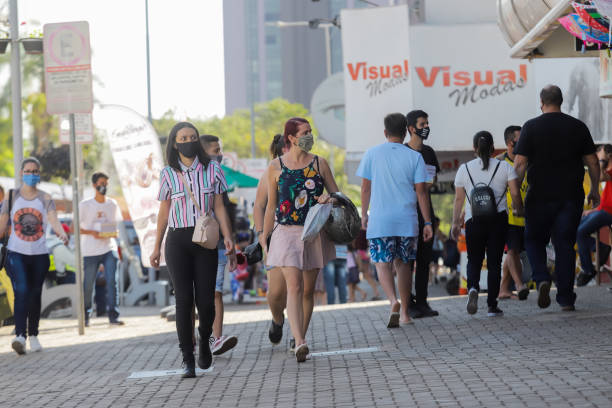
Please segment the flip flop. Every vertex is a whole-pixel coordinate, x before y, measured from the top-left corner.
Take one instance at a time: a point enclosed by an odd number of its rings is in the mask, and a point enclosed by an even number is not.
[[[509,295],[505,296],[498,296],[498,300],[507,300],[512,298],[512,295]]]
[[[527,299],[530,291],[528,287],[525,287],[519,291],[518,294],[518,299],[522,301]]]
[[[308,346],[304,343],[297,347],[295,351],[295,354],[297,362],[300,363],[306,361],[309,350]]]
[[[389,317],[387,328],[396,328],[400,327],[400,313],[398,312],[392,312]]]
[[[400,321],[400,325],[403,326],[415,325],[414,324],[414,320],[412,319],[408,321]]]

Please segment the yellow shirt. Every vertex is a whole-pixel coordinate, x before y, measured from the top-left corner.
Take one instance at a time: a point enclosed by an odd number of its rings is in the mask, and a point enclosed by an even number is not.
[[[524,217],[518,217],[513,214],[512,199],[510,189],[508,189],[507,192],[508,219],[509,226],[510,225],[525,227],[525,221]],[[525,174],[520,190],[522,199],[524,204],[524,202],[528,187],[527,178]],[[514,162],[508,156],[506,152],[503,156],[503,159],[509,163],[510,165],[514,166]]]

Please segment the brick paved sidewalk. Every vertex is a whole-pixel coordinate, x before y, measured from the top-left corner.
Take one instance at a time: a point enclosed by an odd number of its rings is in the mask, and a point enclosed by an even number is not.
[[[157,310],[149,308],[131,308],[124,312],[125,327],[109,327],[105,319],[94,319],[85,336],[77,336],[75,321],[43,320],[40,340],[45,348],[44,352],[18,356],[10,350],[10,328],[0,328],[0,407],[120,407],[124,406],[145,407],[351,407],[356,406],[483,407],[608,407],[612,405],[612,294],[605,287],[578,288],[577,313],[563,313],[555,303],[547,310],[537,309],[535,291],[525,303],[512,300],[500,302],[505,317],[486,318],[485,297],[480,297],[478,314],[469,317],[465,311],[465,297],[441,298],[430,302],[441,313],[440,317],[418,320],[414,325],[392,330],[385,329],[388,308],[385,301],[320,307],[315,310],[308,340],[313,352],[353,348],[380,347],[378,352],[315,357],[299,366],[286,350],[287,328],[281,345],[272,347],[267,338],[269,313],[265,307],[227,307],[225,333],[239,335],[239,343],[234,351],[215,359],[213,372],[188,381],[175,376],[139,379],[126,379],[133,372],[171,369],[181,367],[174,325],[159,318]]]

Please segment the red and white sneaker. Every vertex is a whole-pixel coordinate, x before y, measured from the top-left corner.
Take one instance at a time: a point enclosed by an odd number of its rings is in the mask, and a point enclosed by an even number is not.
[[[215,340],[211,348],[213,355],[220,355],[232,349],[237,345],[238,340],[236,336],[221,336]]]

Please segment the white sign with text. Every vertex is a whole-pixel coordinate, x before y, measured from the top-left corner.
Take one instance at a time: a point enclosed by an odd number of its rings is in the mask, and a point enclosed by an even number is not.
[[[91,113],[93,108],[93,102],[89,24],[85,21],[72,22],[45,24],[43,28],[44,42],[43,41],[44,55],[45,89],[46,93],[47,111],[50,114]]]

